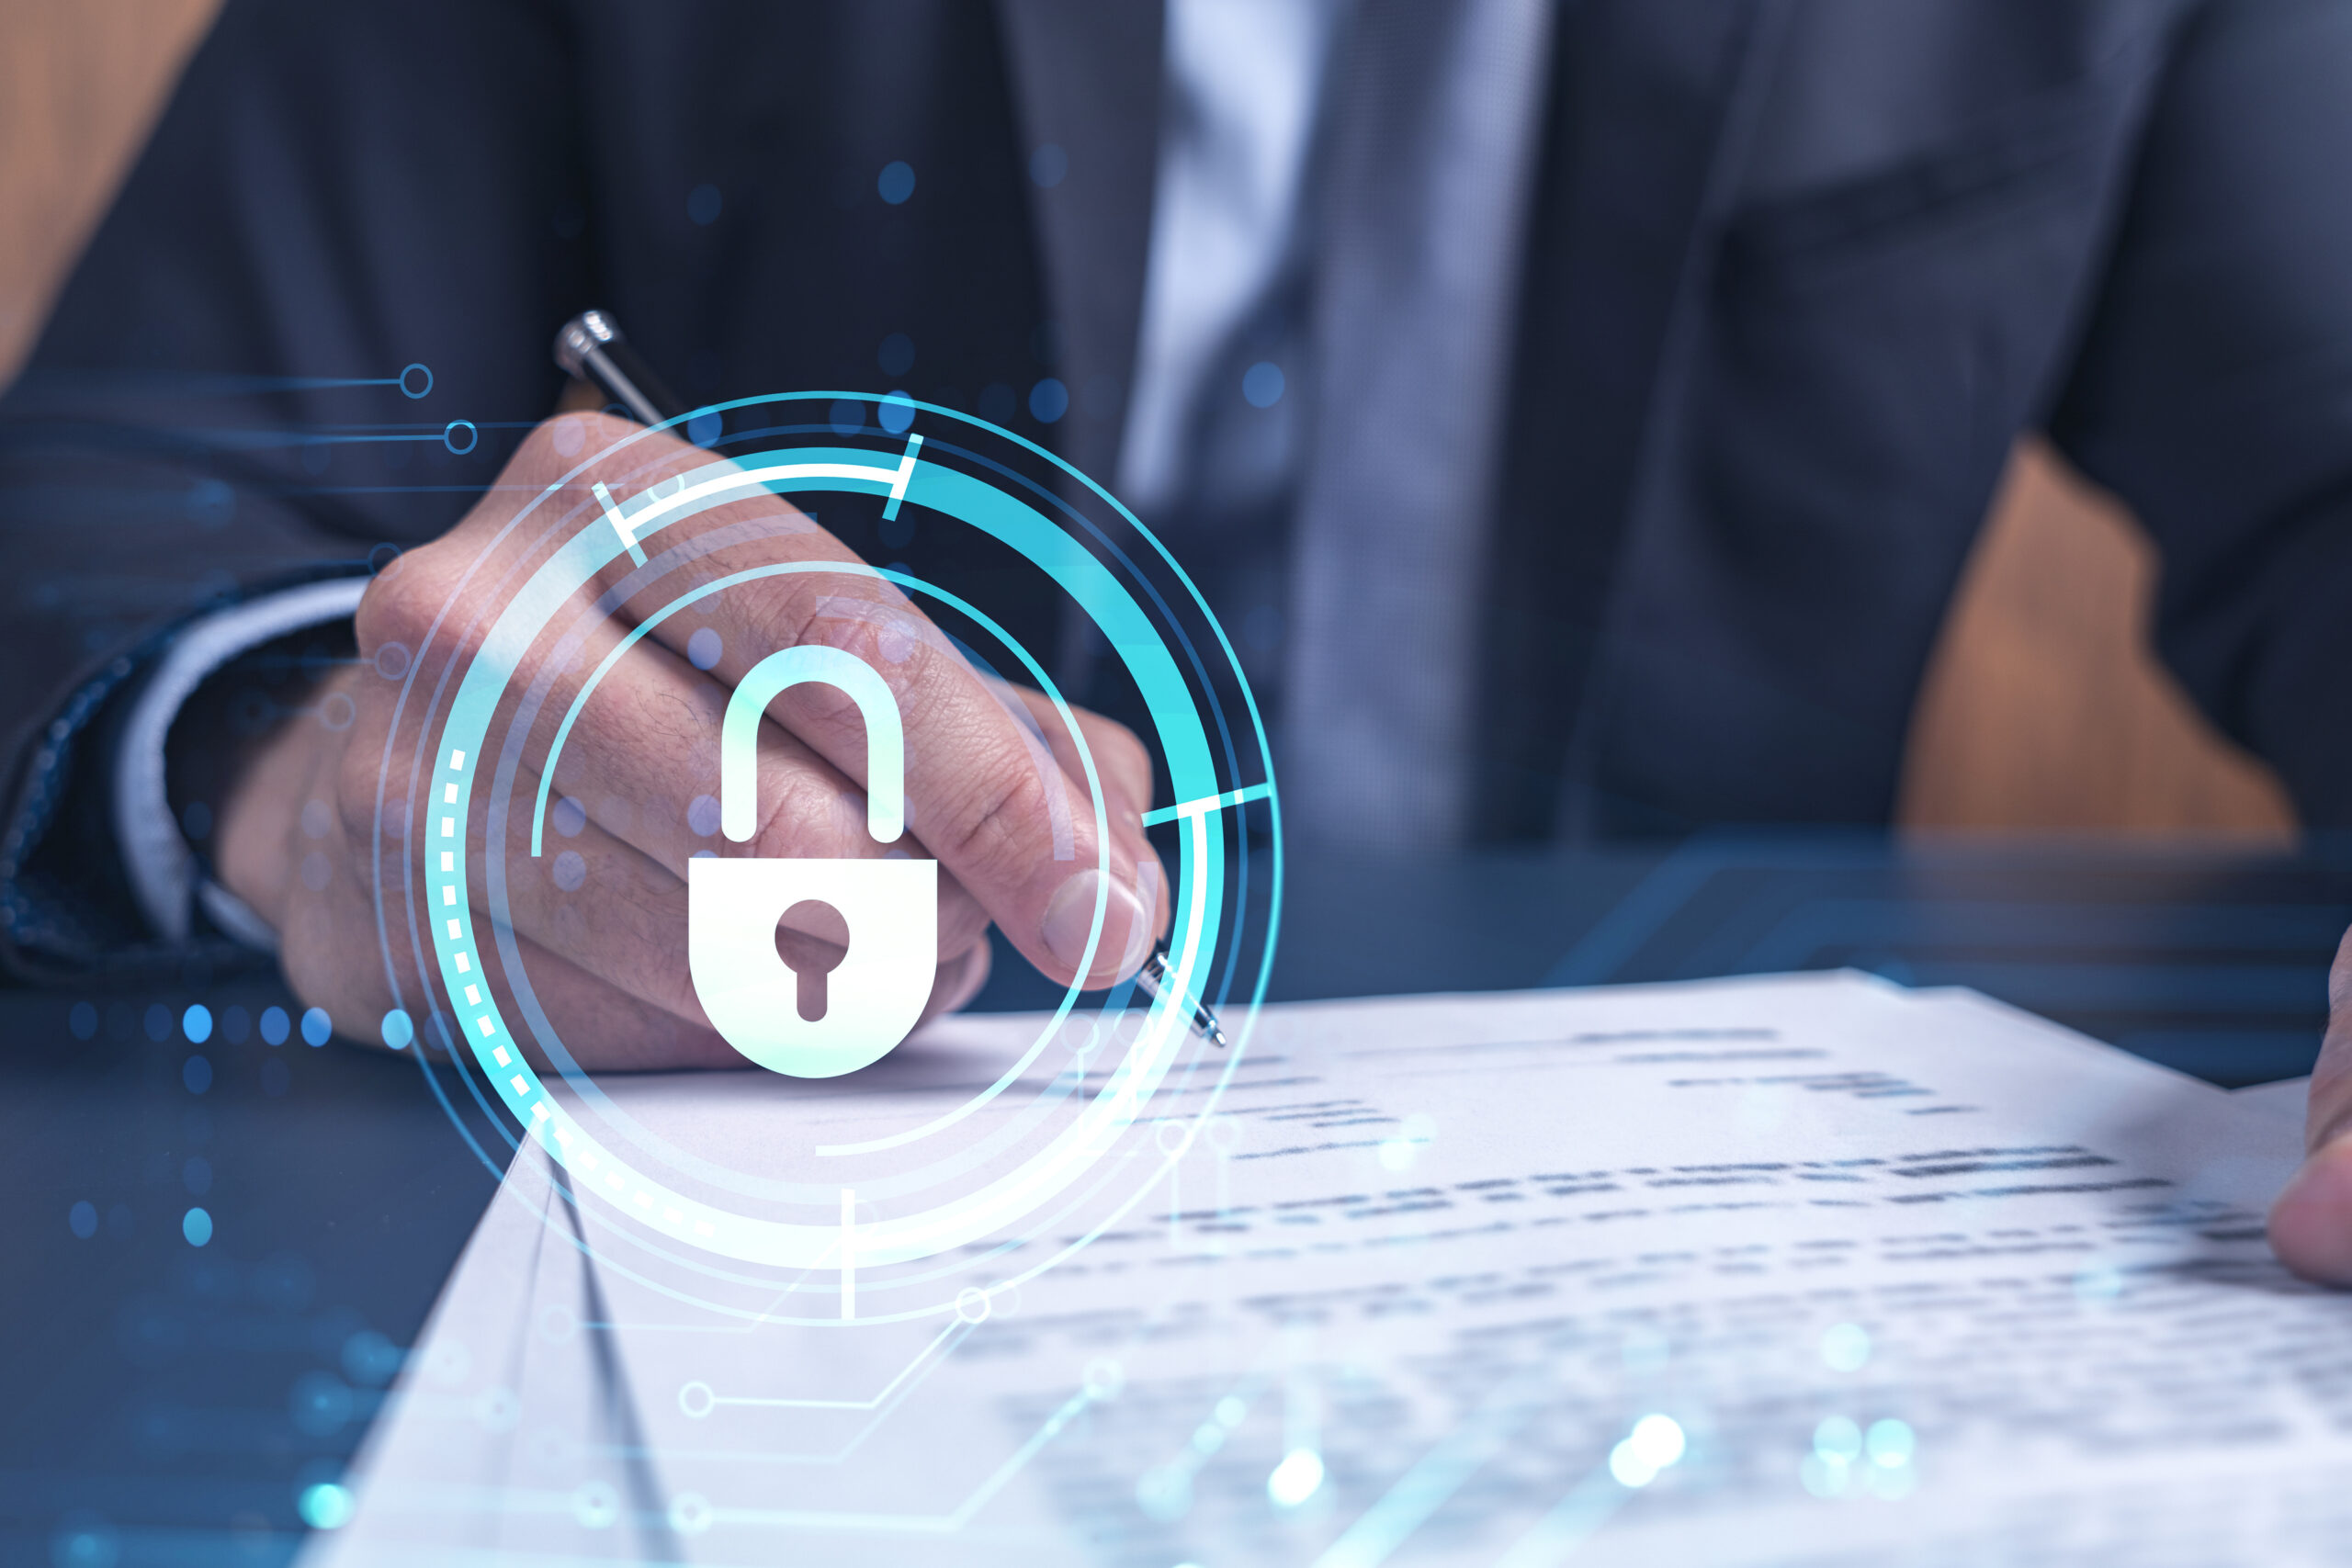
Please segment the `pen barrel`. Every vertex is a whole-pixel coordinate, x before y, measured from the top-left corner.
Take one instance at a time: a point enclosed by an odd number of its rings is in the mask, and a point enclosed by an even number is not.
[[[639,422],[653,426],[686,413],[686,407],[627,341],[607,311],[591,310],[571,320],[559,331],[554,346],[555,362],[569,374],[589,382]]]

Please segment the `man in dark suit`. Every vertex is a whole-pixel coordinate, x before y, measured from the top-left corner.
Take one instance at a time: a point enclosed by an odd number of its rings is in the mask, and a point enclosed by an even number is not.
[[[2352,821],[2352,728],[2339,723],[2352,626],[2352,13],[2327,0],[1269,0],[1263,5],[921,0],[845,6],[481,3],[331,7],[232,0],[0,412],[0,490],[18,584],[4,707],[20,775],[0,848],[0,934],[18,972],[38,975],[277,942],[298,989],[357,1009],[384,983],[366,920],[366,859],[341,838],[376,808],[346,734],[374,734],[364,680],[328,675],[359,722],[243,737],[187,720],[308,637],[400,641],[511,507],[485,481],[545,482],[602,429],[532,425],[560,393],[543,345],[568,314],[607,305],[695,400],[884,380],[1005,423],[1117,483],[1204,576],[1272,705],[1295,817],[1337,839],[1451,842],[1671,831],[1703,823],[1883,821],[1928,643],[2015,434],[2035,427],[2136,508],[2165,555],[2160,648],[2215,721],[2272,761],[2313,826]],[[919,694],[936,773],[910,782],[920,840],[948,865],[937,1006],[978,985],[987,922],[1066,980],[1069,909],[1107,898],[1113,934],[1091,980],[1129,970],[1163,911],[1140,829],[1117,823],[1108,891],[1037,872],[1041,813],[1004,698],[943,660]],[[619,928],[563,939],[582,1036],[630,1059],[698,1059],[713,1048],[674,962]],[[430,365],[436,404],[488,413],[472,453],[214,440],[222,428],[316,431],[352,420],[349,381]],[[770,765],[813,799],[854,787],[838,715],[782,709]],[[2320,1159],[2298,1199],[2303,1266],[2352,1274],[2352,1180]],[[741,671],[650,652],[643,710],[692,712]],[[674,872],[692,842],[641,826],[601,852]],[[1125,809],[1148,799],[1148,763],[1103,723]],[[772,853],[836,848],[820,812],[784,821]]]

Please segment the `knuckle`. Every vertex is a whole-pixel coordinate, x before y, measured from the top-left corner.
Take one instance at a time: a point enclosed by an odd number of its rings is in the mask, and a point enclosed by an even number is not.
[[[864,839],[864,799],[858,793],[844,788],[815,770],[805,768],[768,768],[761,771],[757,826],[750,844],[752,852],[764,858],[786,858],[836,852]]]
[[[947,830],[936,836],[925,830],[925,842],[959,867],[958,876],[967,884],[1003,886],[1025,881],[1035,870],[1037,842],[1049,832],[1051,784],[1023,760],[1013,763],[1000,760],[995,766],[978,769],[960,808],[950,812]]]

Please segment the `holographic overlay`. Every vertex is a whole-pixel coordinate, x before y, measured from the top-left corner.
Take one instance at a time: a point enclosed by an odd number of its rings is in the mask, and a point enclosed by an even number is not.
[[[710,463],[675,472],[675,447],[642,433],[592,457],[601,479],[582,498],[576,470],[522,507],[451,590],[450,604],[496,602],[480,625],[446,609],[409,663],[381,773],[379,822],[406,815],[405,834],[379,835],[378,864],[406,864],[378,900],[384,958],[434,1090],[487,1163],[527,1138],[557,1168],[548,1230],[678,1301],[752,1321],[838,1324],[980,1317],[991,1297],[1077,1251],[1135,1206],[1215,1113],[1220,1091],[1247,1055],[1280,913],[1280,823],[1262,725],[1230,645],[1192,582],[1165,549],[1105,491],[1041,448],[981,420],[910,399],[827,391],[740,400],[673,422],[714,451]],[[956,1088],[927,1119],[830,1141],[818,1129],[845,1102],[801,1080],[770,1080],[808,1099],[778,1100],[778,1160],[757,1169],[656,1133],[621,1109],[564,1043],[510,925],[514,879],[551,874],[568,804],[551,784],[576,724],[613,667],[656,627],[767,580],[813,572],[892,583],[930,620],[860,597],[844,612],[876,619],[883,659],[923,640],[1046,696],[1079,761],[1099,847],[1110,827],[1098,766],[1054,672],[992,607],[995,596],[1081,621],[1109,655],[1101,661],[1172,794],[1144,820],[1172,834],[1168,983],[1156,998],[1130,982],[1091,995],[1068,987],[1016,1057],[956,1065]],[[717,571],[695,543],[695,521],[714,508],[763,493],[784,496],[864,553],[904,552],[887,566],[786,559]],[[988,566],[948,585],[922,570],[933,543]],[[1232,1044],[1218,1051],[1190,1028],[1192,997],[1218,1011]],[[559,678],[581,681],[543,752],[537,746]],[[1084,973],[1102,938],[1108,884],[1097,894]],[[609,606],[650,605],[616,639]],[[492,562],[530,563],[487,597]],[[436,976],[430,996],[401,994],[402,974]],[[600,594],[597,575],[627,556],[626,576]],[[581,677],[583,649],[601,627],[603,656]],[[1069,824],[1057,822],[1056,857],[1076,859]],[[622,482],[636,446],[646,489]],[[854,1096],[861,1075],[829,1081]]]

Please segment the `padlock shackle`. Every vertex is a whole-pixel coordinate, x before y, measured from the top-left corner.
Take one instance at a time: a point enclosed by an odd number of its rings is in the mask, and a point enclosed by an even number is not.
[[[739,842],[751,840],[757,829],[757,736],[768,704],[792,686],[811,682],[833,685],[852,698],[863,716],[867,740],[867,822],[869,834],[879,843],[892,843],[904,832],[904,740],[901,716],[895,695],[880,673],[856,656],[826,645],[803,645],[775,653],[756,663],[734,690],[722,720],[720,809],[722,831],[729,840]]]

